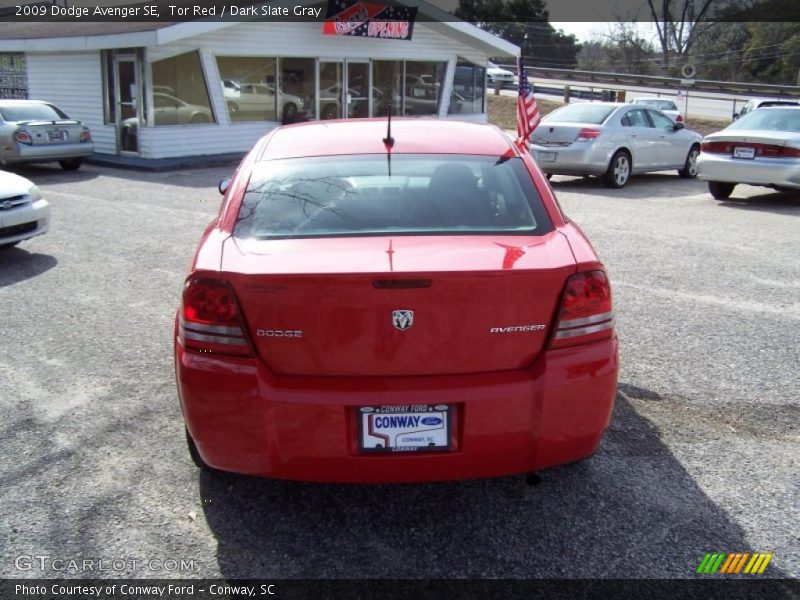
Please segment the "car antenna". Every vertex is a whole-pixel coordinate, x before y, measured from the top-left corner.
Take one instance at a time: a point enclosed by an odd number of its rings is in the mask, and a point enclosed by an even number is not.
[[[388,104],[387,129],[387,136],[382,140],[387,146],[392,147],[395,141],[391,134],[391,124],[392,108],[392,104],[391,99]]]
[[[387,136],[382,140],[386,147],[387,153],[387,159],[388,177],[391,178],[391,151],[393,147],[394,143],[394,139],[391,134],[391,126],[392,104],[391,99],[388,103],[387,132]]]

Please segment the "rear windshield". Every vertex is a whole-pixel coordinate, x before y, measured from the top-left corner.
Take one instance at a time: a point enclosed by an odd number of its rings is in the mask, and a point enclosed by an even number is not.
[[[666,100],[650,99],[643,99],[641,100],[637,100],[633,103],[637,104],[641,104],[657,108],[661,110],[678,110],[674,102]]]
[[[593,124],[602,124],[617,107],[613,106],[596,105],[588,104],[572,104],[556,110],[543,117],[542,121],[571,122]]]
[[[0,107],[0,114],[4,121],[11,122],[42,120],[48,121],[68,119],[70,118],[59,109],[54,106],[47,104],[20,104]]]
[[[750,112],[732,123],[726,129],[732,130],[739,129],[752,129],[778,131],[783,131],[800,132],[800,108],[796,109],[776,109],[762,108],[757,110]]]
[[[385,155],[358,155],[352,156],[318,157],[265,161],[255,166],[238,218],[234,234],[240,238],[274,238],[391,235],[401,234],[416,235],[501,233],[524,235],[540,235],[553,229],[533,183],[521,159],[504,157],[445,155],[393,155],[390,163]]]

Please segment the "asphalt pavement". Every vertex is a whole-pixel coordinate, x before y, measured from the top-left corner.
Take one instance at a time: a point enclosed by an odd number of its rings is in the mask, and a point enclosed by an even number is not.
[[[220,205],[215,183],[232,169],[220,168],[145,174],[86,165],[74,174],[44,166],[19,171],[38,184],[53,207],[51,232],[0,254],[0,410],[0,577],[9,577],[519,577],[692,577],[705,552],[773,552],[768,574],[775,577],[800,575],[799,505],[798,501],[800,320],[800,197],[742,185],[728,202],[713,201],[702,182],[682,180],[672,173],[636,177],[623,190],[607,190],[593,180],[555,176],[552,183],[566,212],[584,228],[607,266],[613,286],[621,355],[620,385],[612,424],[597,454],[587,461],[543,472],[539,485],[526,485],[524,476],[444,484],[355,486],[292,483],[197,472],[186,451],[172,365],[172,324],[184,276],[200,234]],[[52,560],[118,560],[107,570],[55,569]]]

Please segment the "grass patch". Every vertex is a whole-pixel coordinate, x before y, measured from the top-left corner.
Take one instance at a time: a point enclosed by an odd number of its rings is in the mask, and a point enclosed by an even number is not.
[[[516,107],[517,97],[502,95],[497,96],[490,92],[487,96],[488,103],[487,108],[489,122],[503,129],[510,130],[516,130]],[[729,124],[731,120],[690,117],[686,123],[687,128],[696,131],[704,136],[724,128]],[[563,105],[562,102],[540,99],[536,99],[542,116]]]
[[[730,124],[730,119],[725,120],[705,118],[690,117],[686,121],[686,127],[699,133],[704,136],[722,129]]]
[[[496,96],[491,92],[487,97],[488,101],[487,110],[489,123],[493,124],[503,129],[512,130],[516,130],[516,110],[517,96],[508,96],[502,95]],[[537,103],[539,107],[540,113],[543,116],[563,104],[560,102],[547,100],[537,99]]]

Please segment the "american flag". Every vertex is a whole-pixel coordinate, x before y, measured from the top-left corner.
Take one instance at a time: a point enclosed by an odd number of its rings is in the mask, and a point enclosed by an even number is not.
[[[519,139],[527,141],[529,137],[538,125],[540,121],[540,116],[537,104],[523,64],[522,57],[518,57],[517,61],[519,81],[519,94],[517,104],[517,131]]]

